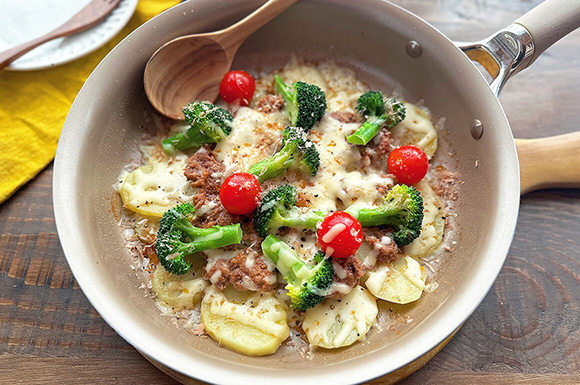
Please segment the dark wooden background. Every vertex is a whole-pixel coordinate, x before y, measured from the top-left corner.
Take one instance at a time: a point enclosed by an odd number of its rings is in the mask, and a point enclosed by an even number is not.
[[[482,384],[547,384],[580,384],[580,190],[545,190],[522,196],[520,215],[513,243],[505,265],[487,297],[450,343],[429,363],[401,383],[406,384],[442,384],[453,383]],[[0,384],[173,384],[177,383],[150,364],[103,321],[80,290],[68,267],[56,233],[51,196],[52,164],[0,207]],[[502,92],[501,99],[516,138],[532,138],[571,132],[580,129],[580,31],[576,31],[551,48],[529,69],[512,79]],[[505,26],[537,4],[538,0],[395,0],[398,4],[426,19],[454,40],[478,40]],[[372,384],[385,383],[379,379]]]

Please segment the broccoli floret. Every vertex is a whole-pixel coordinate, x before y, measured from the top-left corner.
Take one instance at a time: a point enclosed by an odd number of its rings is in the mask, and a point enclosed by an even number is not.
[[[420,194],[415,188],[405,185],[396,185],[383,197],[384,205],[374,208],[361,208],[354,205],[345,210],[359,220],[362,226],[392,226],[395,230],[392,237],[396,244],[401,247],[410,243],[420,235],[422,227],[423,215],[423,200]]]
[[[270,230],[276,230],[284,226],[305,229],[315,229],[318,222],[322,221],[326,213],[314,210],[310,210],[304,213],[296,205],[297,189],[289,185],[283,185],[268,192],[262,199],[260,205],[254,212],[253,223],[256,230],[261,236],[266,236]]]
[[[178,151],[197,146],[201,146],[205,143],[218,143],[231,132],[233,117],[227,110],[213,104],[206,102],[193,102],[183,109],[185,120],[192,126],[185,132],[179,133],[169,138],[162,141],[162,146],[165,152],[170,155]]]
[[[322,118],[327,108],[326,100],[324,92],[317,86],[302,82],[298,82],[294,83],[290,86],[286,85],[280,77],[276,74],[275,83],[277,92],[281,94],[284,100],[286,109],[292,126],[300,127],[308,131]]]
[[[283,132],[283,148],[271,157],[261,161],[251,166],[247,172],[257,176],[260,182],[274,178],[280,175],[288,168],[294,168],[311,175],[316,175],[320,164],[320,155],[314,143],[307,138],[302,128],[296,127],[287,127]]]
[[[334,273],[334,269],[332,261],[324,255],[324,252],[320,251],[314,257],[316,264],[313,266],[306,264],[296,253],[292,248],[272,235],[268,235],[261,245],[264,255],[273,261],[277,268],[283,276],[287,283],[286,288],[292,303],[292,307],[300,311],[313,307],[322,302],[333,282]]]
[[[376,136],[380,129],[384,126],[389,129],[400,123],[406,117],[406,109],[403,103],[393,98],[388,98],[384,99],[382,93],[375,91],[368,91],[360,96],[357,102],[357,109],[360,114],[366,117],[365,123],[353,134],[346,138],[349,143],[360,145],[365,145]]]
[[[195,210],[194,206],[188,202],[177,206],[165,212],[162,217],[155,245],[156,253],[163,267],[171,273],[182,275],[188,272],[192,265],[184,258],[201,251],[240,243],[242,238],[242,232],[240,224],[236,224],[225,226],[215,226],[207,229],[194,227],[189,220]]]

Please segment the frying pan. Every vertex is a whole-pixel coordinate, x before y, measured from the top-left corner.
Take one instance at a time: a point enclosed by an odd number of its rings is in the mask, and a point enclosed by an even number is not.
[[[580,24],[580,7],[575,0],[551,0],[490,38],[475,44],[461,44],[467,55],[487,68],[495,79],[491,88],[466,55],[442,34],[422,20],[393,4],[376,0],[302,0],[253,35],[241,47],[232,67],[250,70],[259,67],[266,70],[282,66],[294,51],[311,60],[333,57],[339,64],[350,66],[374,88],[390,90],[399,85],[410,102],[423,99],[435,117],[446,117],[445,130],[449,132],[436,156],[452,153],[461,180],[454,236],[458,243],[454,252],[446,255],[439,273],[437,292],[424,295],[416,304],[396,309],[413,321],[397,323],[396,332],[372,330],[362,344],[334,351],[319,351],[311,358],[284,345],[271,357],[247,357],[220,347],[211,339],[192,336],[159,314],[153,300],[140,289],[141,281],[135,276],[114,212],[117,197],[111,187],[141,137],[144,128],[163,123],[147,101],[142,85],[143,69],[151,54],[166,42],[181,35],[218,30],[234,23],[262,4],[263,0],[195,0],[183,3],[148,22],[119,44],[98,66],[80,91],[65,122],[56,156],[53,189],[56,224],[64,252],[77,281],[96,310],[125,339],[155,364],[178,375],[181,381],[192,382],[191,377],[213,383],[294,384],[357,383],[395,372],[440,347],[477,307],[491,287],[507,255],[517,219],[520,192],[518,158],[509,125],[496,96],[508,78],[532,63],[547,47]],[[522,191],[548,186],[575,186],[580,180],[578,160],[560,149],[580,144],[578,134],[541,142],[521,142]],[[569,166],[565,175],[548,163],[540,174],[530,167],[542,156],[555,156]]]

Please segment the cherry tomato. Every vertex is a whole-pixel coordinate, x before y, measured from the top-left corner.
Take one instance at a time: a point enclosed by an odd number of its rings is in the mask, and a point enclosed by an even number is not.
[[[429,161],[425,153],[418,147],[407,145],[394,150],[388,155],[387,164],[388,172],[395,175],[400,183],[407,184],[414,184],[418,182],[426,175],[429,164]]]
[[[362,243],[363,239],[362,227],[359,221],[349,214],[345,212],[337,211],[326,216],[319,226],[317,234],[318,241],[325,253],[335,258],[346,258],[354,254],[358,249]]]
[[[220,84],[220,97],[227,103],[239,103],[239,105],[244,106],[248,105],[252,99],[255,91],[255,79],[245,71],[237,70],[235,71],[230,71],[225,74]]]
[[[256,177],[250,173],[234,173],[228,177],[221,186],[219,195],[223,206],[229,213],[239,215],[248,214],[255,210],[259,202],[259,196],[261,192],[261,187]]]

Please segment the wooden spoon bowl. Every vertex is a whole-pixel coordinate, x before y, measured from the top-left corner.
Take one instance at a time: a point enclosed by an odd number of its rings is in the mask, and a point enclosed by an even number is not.
[[[145,69],[144,76],[144,85],[147,96],[152,105],[163,115],[173,119],[179,120],[183,119],[182,109],[189,103],[195,100],[215,101],[219,92],[219,85],[224,75],[230,68],[237,50],[247,37],[298,0],[270,0],[257,10],[239,22],[223,30],[211,33],[183,36],[170,41],[157,50],[150,59]]]

